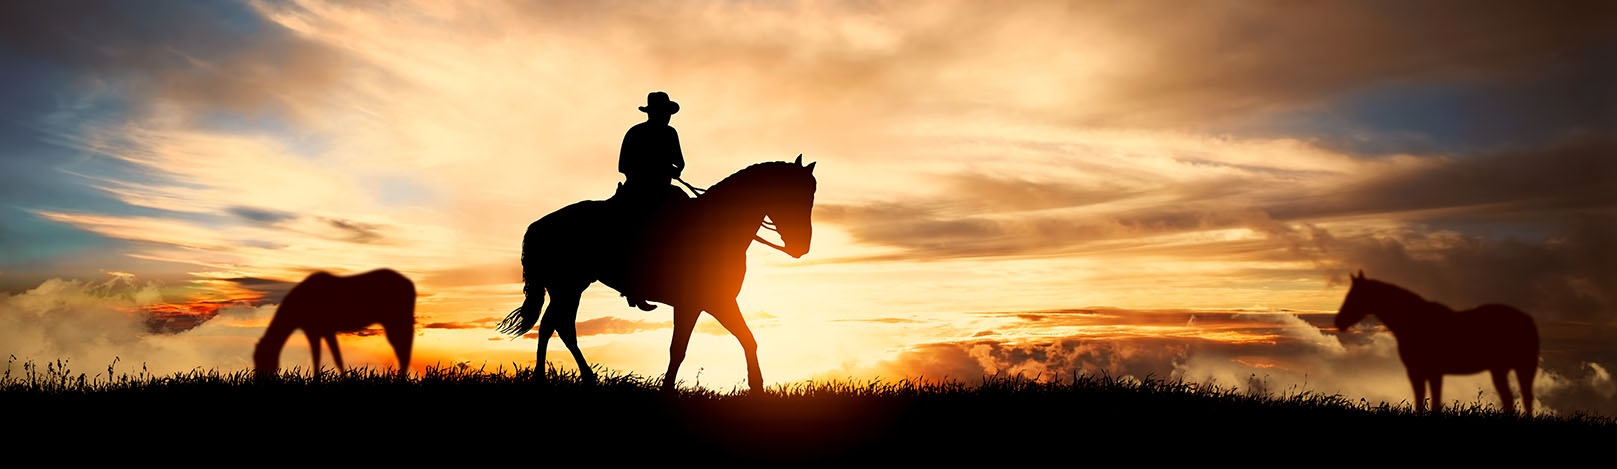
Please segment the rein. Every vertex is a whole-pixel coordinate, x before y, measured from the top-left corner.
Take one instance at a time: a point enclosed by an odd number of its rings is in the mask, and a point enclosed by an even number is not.
[[[755,234],[753,234],[753,240],[780,251],[789,255],[791,255],[784,246],[775,244]],[[678,181],[698,197],[699,197],[708,190],[704,188],[698,188],[677,176],[673,179]],[[779,233],[778,229],[773,222],[767,219],[760,223],[760,227]]]
[[[680,177],[676,176],[674,179],[682,184],[691,191],[694,195],[699,196],[708,190],[704,188],[699,188],[687,182]]]

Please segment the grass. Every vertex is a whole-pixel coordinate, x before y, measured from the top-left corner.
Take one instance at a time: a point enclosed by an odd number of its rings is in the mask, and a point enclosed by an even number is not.
[[[772,386],[762,393],[683,387],[672,393],[661,392],[658,378],[600,370],[597,383],[583,382],[575,372],[547,370],[548,381],[535,384],[533,367],[474,368],[462,366],[432,367],[403,379],[389,369],[358,368],[345,371],[288,369],[269,380],[257,381],[250,371],[195,370],[165,376],[146,372],[77,374],[59,362],[10,364],[0,383],[0,406],[20,421],[74,423],[143,411],[153,426],[188,435],[225,423],[236,434],[271,440],[298,432],[362,440],[433,440],[469,438],[492,446],[491,451],[524,453],[539,448],[601,448],[611,442],[737,459],[836,459],[855,456],[896,457],[991,447],[1053,448],[1075,441],[1114,446],[1142,443],[1134,438],[1180,438],[1207,443],[1257,437],[1301,444],[1335,435],[1363,433],[1387,438],[1490,438],[1500,435],[1613,434],[1617,420],[1592,414],[1515,416],[1481,403],[1449,407],[1439,414],[1415,415],[1407,404],[1374,403],[1306,391],[1252,394],[1221,386],[1153,378],[1140,379],[1082,375],[1047,382],[1020,376],[985,377],[978,383],[930,380],[798,382]]]

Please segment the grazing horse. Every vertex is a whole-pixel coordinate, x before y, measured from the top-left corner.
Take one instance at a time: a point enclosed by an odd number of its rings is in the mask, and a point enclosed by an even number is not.
[[[1457,312],[1442,304],[1425,300],[1416,294],[1392,284],[1365,278],[1362,271],[1353,277],[1350,290],[1335,320],[1335,326],[1344,331],[1363,320],[1367,315],[1375,314],[1393,335],[1415,394],[1415,412],[1423,412],[1426,386],[1430,384],[1433,412],[1441,411],[1442,376],[1446,374],[1471,374],[1489,371],[1506,413],[1514,413],[1514,405],[1507,374],[1515,369],[1526,415],[1532,415],[1532,382],[1538,366],[1540,340],[1535,323],[1530,316],[1510,306],[1491,304]]]
[[[752,165],[720,181],[695,199],[668,202],[647,221],[627,220],[630,212],[614,207],[615,200],[579,202],[550,213],[529,226],[524,236],[522,255],[525,301],[497,327],[500,332],[521,336],[539,322],[536,379],[543,380],[547,341],[556,332],[573,355],[584,380],[596,379],[577,344],[574,324],[581,293],[596,280],[621,291],[628,281],[643,299],[664,303],[673,307],[674,331],[663,389],[672,389],[698,315],[705,310],[740,341],[747,362],[749,386],[756,392],[763,388],[756,350],[758,346],[736,303],[746,271],[746,251],[755,238],[796,258],[808,253],[811,237],[811,214],[816,181],[812,174],[814,164],[803,165],[801,155],[793,162],[768,162]],[[757,236],[760,225],[778,232],[785,246],[775,245]],[[552,303],[538,322],[546,291]]]
[[[336,338],[337,333],[358,331],[380,322],[398,358],[400,376],[406,375],[410,358],[413,335],[416,292],[413,283],[401,274],[390,269],[381,269],[353,276],[341,277],[324,272],[314,273],[293,288],[285,297],[255,349],[254,358],[259,378],[272,377],[277,370],[280,352],[293,330],[302,329],[308,339],[317,376],[321,357],[320,339],[324,338],[331,350],[333,359],[340,371],[344,367]]]

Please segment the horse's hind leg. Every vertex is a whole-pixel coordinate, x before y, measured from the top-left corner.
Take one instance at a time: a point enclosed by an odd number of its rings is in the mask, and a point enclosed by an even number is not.
[[[554,321],[554,315],[547,313],[556,311],[554,301],[550,306],[550,311],[540,317],[538,331],[535,333],[538,343],[536,355],[535,373],[534,377],[535,381],[542,382],[547,381],[547,354],[548,342],[555,331]]]
[[[305,336],[308,341],[312,356],[313,365],[313,377],[318,380],[320,376],[321,350],[321,338],[313,333],[305,330]]]
[[[550,322],[563,342],[569,349],[572,354],[580,373],[580,377],[587,382],[593,383],[597,379],[595,374],[586,361],[578,345],[576,337],[576,316],[582,289],[558,292],[551,289],[552,304],[546,312],[544,320]]]
[[[411,356],[413,337],[413,322],[403,322],[390,325],[383,325],[388,340],[395,352],[398,362],[398,373],[401,378],[407,376]]]
[[[1433,373],[1428,379],[1430,384],[1432,396],[1431,409],[1433,413],[1440,413],[1442,409],[1443,403],[1441,397],[1443,375],[1440,373]]]
[[[1510,369],[1506,368],[1490,370],[1492,380],[1501,399],[1501,411],[1507,414],[1514,414],[1514,398],[1509,387],[1508,376]]]
[[[581,369],[580,373],[591,373],[576,345],[576,335],[573,323],[575,319],[580,296],[584,288],[570,288],[555,286],[547,286],[546,290],[551,299],[551,303],[540,318],[538,337],[539,342],[536,357],[535,380],[546,381],[548,340],[562,328],[561,324],[567,324],[562,339],[570,348]]]
[[[1533,415],[1533,400],[1532,385],[1536,373],[1537,365],[1535,356],[1534,362],[1515,369],[1523,403],[1524,415],[1530,417]]]

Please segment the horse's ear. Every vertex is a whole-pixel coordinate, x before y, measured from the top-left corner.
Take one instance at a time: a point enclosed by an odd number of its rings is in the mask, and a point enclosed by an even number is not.
[[[806,169],[808,170],[811,174],[817,162],[811,162],[806,167]]]
[[[802,154],[800,154],[796,157],[795,164],[802,166]]]
[[[1353,278],[1358,279],[1363,279],[1364,277],[1364,273],[1362,269],[1360,269],[1356,276]]]

